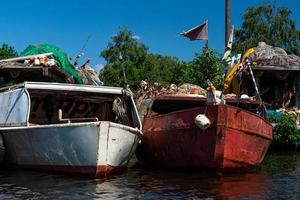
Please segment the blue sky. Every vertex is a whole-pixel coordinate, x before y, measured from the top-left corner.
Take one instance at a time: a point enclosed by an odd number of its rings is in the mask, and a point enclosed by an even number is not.
[[[112,36],[116,34],[122,27],[128,27],[134,34],[138,36],[140,41],[148,46],[151,53],[157,53],[165,55],[175,56],[183,60],[191,60],[196,52],[200,51],[204,43],[203,41],[191,41],[180,36],[179,33],[201,23],[207,18],[209,22],[209,46],[222,52],[224,45],[224,0],[113,0],[54,0],[50,1],[32,0],[10,0],[1,2],[0,23],[0,43],[7,43],[15,47],[18,52],[24,50],[29,44],[50,43],[60,47],[72,57],[76,56],[87,39],[88,35],[93,34],[87,46],[82,62],[88,58],[92,59],[91,65],[101,64],[105,64],[105,60],[99,57],[100,52],[106,47]],[[248,6],[256,6],[267,0],[232,0],[232,24],[236,27],[240,27],[242,22],[240,14],[245,11]],[[293,11],[292,17],[297,23],[298,30],[300,27],[300,0],[277,0],[277,5],[288,7]]]

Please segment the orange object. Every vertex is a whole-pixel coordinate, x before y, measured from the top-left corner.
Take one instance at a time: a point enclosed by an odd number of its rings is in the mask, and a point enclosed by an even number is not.
[[[191,90],[191,94],[200,94],[200,90],[197,88],[192,88]]]
[[[47,65],[45,58],[40,58],[40,65],[44,66],[48,66]]]

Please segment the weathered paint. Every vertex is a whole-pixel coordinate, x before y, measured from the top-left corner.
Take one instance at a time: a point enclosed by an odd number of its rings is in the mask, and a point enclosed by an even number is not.
[[[18,84],[11,86],[0,88],[0,91],[10,90],[18,88],[22,88],[40,90],[62,91],[85,92],[93,93],[118,94],[122,94],[122,92],[123,88],[116,87],[98,86],[89,85],[71,84],[62,83],[48,82],[23,82],[25,83]]]
[[[3,136],[5,143],[7,156],[9,164],[17,165],[23,167],[37,169],[45,169],[49,171],[68,172],[72,174],[85,175],[91,177],[106,176],[118,169],[125,167],[132,156],[137,146],[139,140],[141,136],[140,130],[121,125],[103,121],[105,122],[74,123],[70,124],[50,125],[44,125],[32,127],[12,128],[1,128],[0,131]]]
[[[46,91],[54,94],[59,91],[74,93],[81,92],[83,97],[83,94],[95,93],[102,94],[114,94],[119,96],[123,98],[124,89],[117,87],[97,86],[87,85],[69,84],[59,83],[37,82],[24,82],[24,83],[2,88],[0,88],[0,112],[5,114],[0,115],[0,127],[6,126],[11,127],[28,125],[29,121],[30,109],[32,101],[29,91],[34,90],[45,92]],[[129,96],[126,101],[132,108],[130,112],[132,116],[132,126],[137,128],[141,130],[142,126],[134,100],[132,96]]]
[[[29,116],[30,104],[30,100],[29,95],[26,89],[22,88],[14,90],[13,90],[0,93],[0,113],[1,111],[0,120],[0,126],[5,126],[22,125],[20,124],[26,125],[28,121]]]
[[[187,109],[151,117],[149,116],[145,117],[143,125],[143,136],[142,143],[138,149],[137,156],[141,162],[152,165],[162,167],[166,167],[194,169],[206,168],[220,171],[245,169],[259,166],[261,163],[272,140],[272,126],[262,118],[254,114],[236,107],[228,105],[212,105],[207,107],[206,115],[209,119],[212,125],[207,130],[203,131],[194,124],[195,117],[199,114],[203,114],[206,108],[205,106]]]
[[[0,132],[3,136],[7,163],[29,168],[42,169],[49,169],[52,171],[58,171],[82,174],[89,174],[89,176],[100,176],[107,175],[113,172],[117,169],[124,168],[133,154],[141,137],[141,123],[132,97],[128,98],[124,98],[124,93],[123,88],[99,86],[77,85],[57,83],[24,82],[24,83],[0,89],[0,99],[1,103],[0,110],[4,114],[0,116]],[[66,95],[78,94],[88,102],[94,99],[88,99],[91,93],[102,95],[112,94],[125,99],[132,115],[132,123],[128,126],[111,122],[109,117],[103,119],[99,122],[83,122],[92,118],[77,116],[76,120],[83,120],[79,123],[63,123],[58,120],[34,120],[29,118],[36,114],[31,108],[32,98],[40,95],[39,92],[48,94],[54,97],[59,90]],[[99,113],[104,115],[113,110],[99,110]],[[49,112],[45,118],[53,117],[54,113]],[[77,104],[73,109],[83,110]],[[111,101],[113,100],[104,98],[100,101]],[[37,107],[42,105],[36,104]]]
[[[0,164],[1,164],[4,158],[5,153],[5,149],[3,139],[1,133],[0,135]]]

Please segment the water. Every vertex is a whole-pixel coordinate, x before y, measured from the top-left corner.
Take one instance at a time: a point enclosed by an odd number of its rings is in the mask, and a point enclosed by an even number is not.
[[[300,154],[281,154],[268,154],[261,170],[254,173],[220,175],[222,174],[203,172],[179,172],[146,168],[140,165],[134,159],[130,164],[126,172],[108,179],[100,179],[92,180],[67,176],[21,170],[0,170],[0,199],[300,199]]]

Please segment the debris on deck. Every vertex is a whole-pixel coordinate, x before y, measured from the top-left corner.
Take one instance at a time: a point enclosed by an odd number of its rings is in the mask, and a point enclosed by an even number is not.
[[[72,83],[92,85],[104,85],[99,79],[97,74],[92,68],[88,66],[89,60],[84,62],[81,67],[74,66],[70,61],[70,60],[66,53],[62,51],[58,48],[52,45],[46,44],[41,44],[39,45],[30,45],[21,53],[21,57],[0,60],[0,87],[3,87],[22,82],[27,81],[53,82],[68,83]]]

